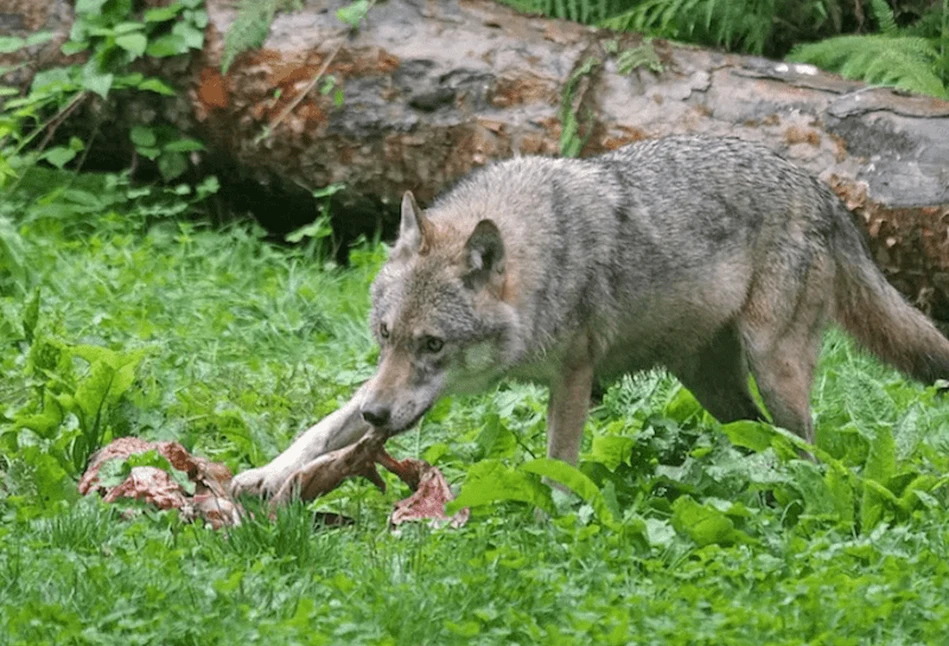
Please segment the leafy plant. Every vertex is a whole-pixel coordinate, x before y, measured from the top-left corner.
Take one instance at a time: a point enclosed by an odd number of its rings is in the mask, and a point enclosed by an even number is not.
[[[35,75],[28,92],[21,96],[16,88],[2,87],[0,92],[7,97],[0,109],[0,187],[14,177],[20,178],[39,161],[60,169],[72,164],[80,167],[91,143],[73,137],[67,144],[49,147],[59,126],[84,103],[96,96],[104,99],[116,91],[144,91],[170,96],[175,91],[161,80],[132,70],[131,65],[142,57],[164,57],[182,55],[203,46],[203,31],[209,20],[200,0],[182,0],[137,14],[132,0],[79,0],[75,7],[75,17],[69,39],[61,48],[66,55],[86,53],[86,62],[41,70]],[[180,151],[163,151],[156,157],[164,177],[176,177],[181,174]],[[0,45],[7,52],[40,43],[49,35],[24,39],[5,39]]]
[[[312,195],[319,203],[319,215],[313,222],[286,234],[285,241],[292,243],[297,243],[307,240],[305,254],[319,264],[323,263],[326,257],[335,258],[338,251],[339,245],[335,238],[330,216],[331,203],[330,198],[345,188],[343,184],[337,183],[312,191]],[[323,245],[327,240],[330,244],[328,254]]]
[[[121,431],[121,419],[115,416],[121,399],[134,383],[138,365],[144,356],[144,349],[118,352],[97,346],[65,344],[54,339],[40,337],[32,342],[27,369],[35,380],[34,398],[13,415],[12,442],[38,442],[60,461],[65,469],[72,475],[81,473],[92,453]],[[85,369],[76,369],[75,358],[86,364]],[[28,436],[20,436],[18,431],[30,431]]]
[[[872,0],[870,5],[882,33],[867,35],[842,36],[815,43],[797,45],[788,56],[790,60],[813,64],[828,70],[838,72],[844,77],[861,80],[874,85],[893,86],[910,91],[949,99],[949,61],[946,57],[946,43],[949,36],[949,27],[943,22],[941,35],[928,38],[897,27],[893,11],[884,0]],[[943,20],[949,19],[949,6],[944,2],[942,8]]]

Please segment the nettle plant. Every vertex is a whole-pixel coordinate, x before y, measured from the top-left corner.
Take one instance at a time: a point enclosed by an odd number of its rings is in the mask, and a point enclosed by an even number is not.
[[[96,98],[105,99],[116,92],[143,91],[172,97],[175,91],[163,81],[134,70],[134,64],[144,57],[163,58],[184,55],[203,46],[208,17],[203,8],[203,0],[183,0],[141,12],[136,11],[133,0],[76,0],[75,18],[68,40],[62,47],[63,54],[77,57],[78,63],[38,71],[26,93],[15,87],[0,87],[0,97],[5,99],[0,110],[0,187],[12,180],[19,180],[35,163],[44,162],[56,168],[81,167],[90,143],[75,137],[60,145],[51,146],[57,128],[83,104]],[[173,128],[158,126],[137,126],[129,135],[138,154],[157,163],[158,170],[166,181],[176,179],[188,169],[186,153],[204,148],[199,142],[182,136]],[[38,33],[26,38],[0,37],[0,53],[10,53],[41,44],[52,38],[50,33]],[[0,74],[13,70],[0,68]]]

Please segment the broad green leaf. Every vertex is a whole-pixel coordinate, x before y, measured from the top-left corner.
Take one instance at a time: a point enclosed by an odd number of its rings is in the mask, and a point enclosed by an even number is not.
[[[636,443],[634,438],[617,435],[595,435],[593,439],[590,453],[586,456],[588,460],[601,463],[613,473],[621,464],[629,465],[633,449]]]
[[[159,79],[150,78],[144,80],[137,85],[138,89],[153,92],[165,96],[173,96],[176,94],[174,89]]]
[[[485,460],[475,464],[470,468],[458,498],[446,506],[445,512],[450,515],[465,507],[477,507],[505,501],[516,501],[529,503],[548,513],[553,513],[555,509],[549,487],[543,484],[537,476],[511,468],[496,460]]]
[[[142,18],[146,23],[153,22],[164,22],[175,18],[185,7],[179,3],[175,3],[165,7],[158,7],[147,10]]]
[[[121,396],[125,394],[135,381],[138,362],[126,364],[116,370],[109,397],[113,401],[117,401]]]
[[[15,421],[16,428],[26,428],[32,430],[42,437],[51,438],[62,423],[64,418],[64,411],[58,400],[47,390],[43,400],[43,408],[40,413],[16,416]]]
[[[295,243],[299,242],[305,238],[322,239],[331,236],[333,231],[326,217],[320,217],[313,222],[289,233],[285,235],[285,240],[291,243]],[[481,444],[479,439],[479,445]]]
[[[138,57],[144,54],[148,43],[146,36],[140,33],[128,33],[117,37],[115,41],[116,45],[132,54],[136,57]]]
[[[74,87],[70,69],[59,67],[37,72],[33,79],[31,86],[31,92],[35,94],[47,91],[52,91],[56,88]]]
[[[842,523],[848,526],[852,526],[855,519],[855,494],[853,482],[853,476],[848,470],[831,465],[825,476],[825,481],[832,496],[836,512]]]
[[[107,398],[115,376],[115,370],[102,360],[93,363],[88,374],[80,380],[75,392],[75,400],[85,419],[85,424],[89,425],[94,424],[107,403]]]
[[[769,448],[773,448],[780,458],[787,460],[797,457],[797,453],[794,448],[782,435],[778,434],[772,426],[759,422],[747,420],[742,420],[723,425],[721,429],[728,437],[732,444],[759,452],[763,451]]]
[[[152,128],[145,126],[137,125],[132,127],[130,134],[130,138],[135,146],[151,147],[155,146],[157,139],[155,132]]]
[[[104,73],[99,71],[97,62],[93,58],[83,67],[82,82],[83,89],[93,92],[104,98],[106,98],[114,80],[114,75],[110,73]]]
[[[175,24],[172,30],[172,35],[179,36],[187,49],[202,49],[204,42],[204,34],[203,30],[197,28],[183,21]]]
[[[159,171],[165,181],[170,181],[179,177],[187,171],[188,165],[187,159],[182,153],[174,152],[163,152],[158,159],[158,165]]]
[[[136,147],[136,152],[140,155],[145,158],[153,161],[157,159],[162,153],[161,149],[157,147],[143,146]]]
[[[209,196],[217,193],[220,189],[220,183],[216,176],[210,175],[205,178],[201,183],[196,186],[195,191],[199,199],[203,199]],[[431,419],[431,412],[427,415],[427,419]]]
[[[0,276],[4,271],[25,289],[25,283],[27,276],[27,251],[23,239],[14,223],[8,218],[0,215]]]
[[[329,197],[345,189],[345,184],[341,183],[333,183],[312,191],[312,196],[317,199]]]
[[[879,425],[876,430],[876,434],[871,443],[867,460],[863,470],[864,488],[861,506],[861,532],[866,533],[870,532],[882,518],[884,509],[884,501],[893,498],[892,502],[897,503],[895,497],[884,485],[896,473],[896,447],[892,431],[888,426]]]
[[[560,460],[549,458],[539,458],[526,463],[519,468],[524,471],[548,478],[568,487],[587,503],[591,505],[601,522],[608,526],[615,526],[615,519],[600,490],[592,480],[575,467]]]
[[[744,447],[759,452],[771,447],[774,434],[770,427],[758,422],[742,420],[723,425],[721,429],[734,445]]]
[[[868,457],[863,473],[863,477],[872,479],[880,483],[884,483],[896,473],[896,445],[891,427],[881,426],[877,428],[875,437],[871,443]]]
[[[76,14],[98,14],[101,12],[103,5],[109,0],[76,0],[75,7],[74,9]]]
[[[789,465],[789,470],[793,477],[791,484],[801,495],[804,501],[806,513],[816,516],[836,516],[837,508],[834,496],[827,484],[825,477],[818,466],[808,461],[797,460]]]
[[[27,44],[25,40],[18,37],[4,36],[0,36],[0,54],[12,53],[24,48]]]
[[[666,405],[663,412],[664,416],[681,423],[687,421],[697,414],[701,413],[703,409],[701,405],[690,391],[683,387],[679,387],[679,389]]]
[[[101,346],[95,345],[78,344],[70,347],[70,351],[73,355],[82,359],[90,364],[98,362],[104,362],[110,366],[115,367],[117,353],[107,348]]]
[[[78,155],[76,151],[64,146],[57,146],[44,151],[41,158],[58,169],[62,170],[64,166],[74,159]]]
[[[682,496],[673,503],[673,514],[672,523],[676,530],[689,536],[700,546],[712,544],[728,545],[738,543],[751,543],[755,541],[744,532],[736,528],[733,521],[724,513],[716,509],[701,505],[689,496]]]
[[[199,29],[205,29],[209,23],[209,17],[206,11],[199,9],[195,10],[190,10],[185,12],[186,19],[193,25]]]
[[[85,41],[80,41],[72,40],[64,43],[61,47],[61,52],[68,57],[82,52],[89,48],[89,43]]]
[[[54,35],[53,31],[39,31],[33,33],[26,37],[25,42],[27,46],[33,46],[47,43],[53,39]]]
[[[342,22],[348,25],[354,29],[358,27],[361,21],[368,11],[370,6],[369,0],[357,0],[350,4],[341,8],[336,11],[336,17]]]
[[[931,474],[920,474],[911,481],[904,489],[899,498],[899,506],[904,512],[909,513],[916,509],[920,503],[925,501],[930,492],[946,483],[948,479],[946,477],[940,478]]]
[[[184,152],[201,151],[205,150],[205,146],[199,141],[187,138],[183,138],[164,145],[162,150],[169,152]]]
[[[652,518],[645,519],[646,539],[650,546],[664,548],[669,546],[674,540],[676,536],[676,532],[669,521]]]
[[[182,54],[188,52],[188,47],[183,37],[173,33],[160,36],[150,40],[146,50],[146,54],[151,57],[168,57]]]
[[[114,87],[119,88],[138,88],[145,78],[144,74],[136,72],[128,74],[117,75],[114,81]]]
[[[514,435],[501,421],[497,414],[491,413],[487,418],[481,432],[475,440],[480,450],[478,455],[478,459],[511,457],[514,453],[517,443]],[[299,233],[318,239],[330,235],[332,231],[325,219],[321,218],[309,226],[323,227],[312,233],[299,229],[291,235]],[[288,241],[295,242],[299,240],[290,240],[288,235]]]
[[[23,447],[17,458],[27,464],[30,468],[37,491],[41,497],[51,500],[73,500],[78,497],[75,482],[55,457],[44,452],[36,445]]]

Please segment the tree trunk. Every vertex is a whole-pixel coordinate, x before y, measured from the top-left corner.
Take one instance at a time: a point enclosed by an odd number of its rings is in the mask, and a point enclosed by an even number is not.
[[[411,188],[423,203],[464,174],[489,161],[519,154],[558,154],[562,143],[588,156],[635,141],[676,133],[731,135],[761,142],[827,181],[861,217],[870,236],[873,254],[892,282],[926,312],[949,321],[949,102],[863,86],[807,66],[699,49],[547,19],[523,16],[487,0],[390,0],[374,5],[356,32],[350,33],[334,14],[345,2],[307,2],[303,10],[277,15],[263,48],[240,54],[226,74],[221,71],[224,35],[237,16],[234,1],[206,0],[210,21],[205,48],[184,73],[174,60],[157,69],[184,91],[177,100],[144,108],[139,98],[117,106],[116,122],[164,118],[205,139],[214,160],[228,164],[233,176],[247,178],[258,193],[292,187],[317,188],[338,182],[347,185],[343,206],[368,197],[375,206],[396,205],[403,191]],[[16,12],[48,5],[50,21],[61,20],[63,0],[0,0],[0,25],[11,23]],[[345,228],[352,211],[336,209],[337,225]],[[331,91],[322,92],[330,75],[336,81]]]

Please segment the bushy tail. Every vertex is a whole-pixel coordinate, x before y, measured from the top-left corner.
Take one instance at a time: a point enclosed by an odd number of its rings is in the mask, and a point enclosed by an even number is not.
[[[925,315],[909,304],[887,280],[873,262],[864,237],[843,205],[833,196],[832,205],[837,226],[835,241],[837,263],[836,282],[836,321],[873,354],[902,372],[929,385],[938,379],[949,379],[949,342]]]

